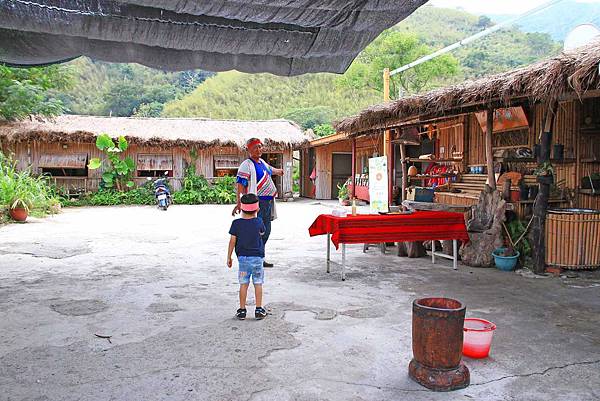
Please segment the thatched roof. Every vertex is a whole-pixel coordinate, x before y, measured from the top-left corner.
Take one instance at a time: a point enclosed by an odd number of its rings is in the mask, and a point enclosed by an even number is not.
[[[253,137],[261,139],[269,147],[297,147],[314,138],[303,132],[299,126],[287,120],[250,121],[228,120],[216,120],[196,118],[153,118],[107,117],[63,115],[51,120],[34,118],[15,122],[0,122],[0,140],[7,142],[18,142],[34,140],[49,142],[94,142],[98,135],[105,133],[115,138],[122,135],[132,144],[163,147],[186,146],[206,147],[213,146],[235,146],[243,148],[247,140]]]
[[[563,96],[573,94],[581,97],[586,91],[600,89],[599,69],[600,55],[600,40],[592,44],[525,67],[425,93],[402,98],[392,102],[371,106],[355,116],[349,117],[333,124],[337,131],[354,134],[375,129],[385,128],[420,117],[433,118],[452,114],[476,105],[481,109],[491,106],[507,105],[512,101],[519,98],[526,98],[533,102],[554,99],[559,99]]]
[[[0,2],[0,61],[20,65],[36,65],[60,62],[84,55],[99,60],[114,62],[134,62],[157,68],[172,70],[203,69],[212,71],[237,70],[245,72],[269,72],[281,75],[295,75],[310,72],[344,72],[356,55],[385,29],[396,24],[413,12],[428,0],[363,0],[357,1],[335,0],[213,0],[209,1],[187,0],[107,0],[85,1],[50,0],[14,0]]]

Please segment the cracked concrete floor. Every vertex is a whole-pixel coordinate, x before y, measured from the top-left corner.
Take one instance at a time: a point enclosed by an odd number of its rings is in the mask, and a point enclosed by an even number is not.
[[[587,400],[600,399],[600,273],[588,273],[566,278],[529,278],[492,269],[450,268],[450,260],[432,266],[428,258],[413,260],[380,254],[376,249],[363,254],[360,246],[349,246],[347,282],[340,281],[339,270],[334,266],[332,275],[324,272],[324,237],[308,238],[307,228],[317,214],[331,211],[331,205],[304,201],[277,205],[280,219],[274,222],[273,235],[266,251],[276,267],[266,271],[265,298],[272,313],[264,322],[232,320],[237,298],[236,274],[224,265],[231,206],[174,206],[165,213],[150,207],[129,207],[69,209],[60,215],[22,225],[0,227],[0,400],[296,400],[300,401],[337,400]],[[411,303],[414,298],[433,295],[454,297],[467,303],[467,316],[487,318],[498,325],[491,356],[484,360],[465,360],[471,371],[471,387],[451,393],[432,393],[409,380],[406,370],[411,357]]]

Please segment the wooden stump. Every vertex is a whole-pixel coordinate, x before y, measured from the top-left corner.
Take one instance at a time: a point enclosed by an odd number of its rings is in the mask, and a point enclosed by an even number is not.
[[[489,267],[493,266],[493,259],[492,252],[497,248],[502,246],[502,224],[505,220],[506,202],[502,199],[502,195],[500,191],[492,190],[487,184],[480,196],[479,203],[472,208],[472,217],[467,224],[467,229],[469,233],[470,241],[461,247],[459,253],[464,264],[475,267]]]
[[[397,245],[397,256],[401,257],[405,257],[409,255],[408,254],[406,247],[406,243],[404,242],[398,242]]]
[[[427,255],[425,248],[422,242],[407,242],[409,243],[404,243],[406,244],[407,252],[407,256],[410,258],[419,258]]]
[[[419,258],[427,255],[425,248],[421,242],[398,242],[397,256],[400,256],[412,258]]]

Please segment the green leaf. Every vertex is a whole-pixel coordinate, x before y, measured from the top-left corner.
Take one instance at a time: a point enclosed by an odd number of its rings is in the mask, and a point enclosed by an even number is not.
[[[114,179],[113,173],[109,172],[106,172],[102,174],[102,178],[104,182],[108,184],[108,183],[112,183]]]
[[[124,162],[130,171],[135,171],[136,167],[134,160],[130,157],[126,157],[124,160]]]
[[[97,169],[101,167],[102,163],[101,159],[97,158],[94,158],[90,159],[88,164],[88,168],[93,170]]]
[[[127,181],[126,186],[130,188],[134,187],[135,183],[132,181]]]
[[[97,149],[104,150],[116,147],[115,146],[112,139],[111,139],[109,135],[105,134],[102,134],[97,137],[96,142]]]
[[[118,139],[118,148],[122,151],[126,151],[128,147],[128,143],[124,136],[120,136]]]

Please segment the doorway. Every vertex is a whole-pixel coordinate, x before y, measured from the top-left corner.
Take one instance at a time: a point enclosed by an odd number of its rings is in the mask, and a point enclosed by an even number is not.
[[[283,167],[283,153],[263,153],[262,158],[264,160],[271,166],[275,168],[282,169]],[[272,178],[275,185],[278,193],[278,197],[283,197],[282,184],[282,176],[277,176],[273,175]]]
[[[342,186],[352,174],[352,153],[332,153],[332,177],[331,198],[333,199],[337,198],[338,190],[338,185]]]

